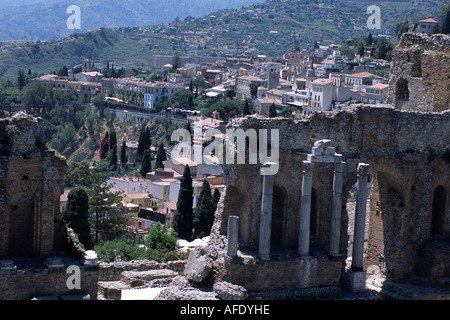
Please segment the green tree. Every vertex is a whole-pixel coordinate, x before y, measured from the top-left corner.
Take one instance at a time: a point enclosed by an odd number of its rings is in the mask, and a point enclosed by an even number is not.
[[[181,239],[184,239],[190,241],[192,237],[193,219],[193,194],[192,179],[189,167],[190,166],[186,165],[184,170],[183,175],[180,180],[180,187],[178,195],[177,205],[177,209],[175,214],[173,223],[173,227]]]
[[[403,34],[409,31],[409,24],[408,20],[403,20],[405,21],[398,22],[395,27],[395,33],[397,37],[397,39],[400,39]]]
[[[215,188],[213,195],[214,208],[214,212],[216,210],[218,202],[219,202],[221,196],[220,192],[218,188]]]
[[[141,160],[145,151],[146,150],[150,150],[151,145],[150,128],[144,125],[145,126],[141,126],[141,127],[138,140],[138,154]]]
[[[177,91],[171,95],[169,99],[169,103],[172,108],[177,108],[192,109],[191,102],[190,102],[193,97],[193,93],[190,90],[184,89]]]
[[[92,237],[90,233],[89,216],[89,208],[88,197],[87,193],[83,187],[76,187],[72,189],[68,195],[68,200],[66,205],[63,210],[62,215],[62,219],[66,225],[74,231],[78,235],[79,241],[83,244],[86,249],[92,249],[93,245]]]
[[[65,178],[65,187],[75,187],[80,186],[89,187],[91,184],[90,177],[91,179],[91,173],[89,167],[89,162],[85,160],[84,161],[72,162],[68,162],[67,168],[67,172]]]
[[[100,93],[95,96],[95,97],[91,99],[91,101],[97,109],[101,118],[105,117],[104,116],[104,109],[105,109],[107,104],[105,99],[105,95],[104,93]]]
[[[145,178],[147,173],[151,171],[151,154],[149,149],[145,150],[143,156],[140,169],[140,175]]]
[[[156,163],[155,167],[158,168],[164,168],[164,166],[163,161],[167,160],[166,152],[162,143],[160,143],[157,152],[156,159]]]
[[[109,175],[95,168],[91,172],[91,185],[87,190],[89,201],[90,225],[95,235],[94,240],[96,245],[99,241],[99,237],[101,233],[108,238],[113,238],[126,231],[129,224],[129,216],[124,212],[122,204],[123,194],[113,189],[113,184],[108,183]]]
[[[251,83],[249,87],[250,87],[250,93],[251,97],[256,97],[258,92],[258,88],[259,84],[257,83]]]
[[[169,231],[166,225],[158,222],[157,224],[153,226],[149,229],[149,233],[144,239],[144,245],[148,248],[155,249],[159,248],[160,249],[176,249],[177,245],[178,236],[174,230]]]
[[[127,163],[128,159],[126,151],[126,143],[127,142],[123,141],[121,149],[120,158],[121,164],[123,165]]]
[[[117,159],[118,161],[117,152],[117,145],[114,145],[111,151],[110,166],[111,168],[115,169],[117,165]]]
[[[371,44],[372,46],[373,41],[373,37],[370,31],[369,34],[366,40],[366,45],[370,46]]]
[[[195,238],[199,238],[204,237],[210,234],[211,229],[214,219],[214,215],[215,207],[213,198],[211,194],[211,190],[209,182],[205,178],[202,185],[201,191],[198,197],[193,220],[194,236]]]
[[[20,90],[24,88],[22,87],[25,87],[27,80],[25,73],[23,69],[19,69],[18,71],[17,84]]]
[[[106,132],[100,143],[99,155],[101,159],[105,159],[107,154],[108,154],[109,150],[109,143],[108,132]]]
[[[112,150],[115,146],[117,149],[117,140],[116,133],[115,131],[111,131],[109,137],[109,149]]]
[[[277,113],[275,104],[273,102],[272,104],[269,108],[269,117],[277,117]]]
[[[250,107],[248,100],[247,98],[245,101],[245,102],[243,110],[243,115],[246,116],[244,115],[249,115],[251,114]]]

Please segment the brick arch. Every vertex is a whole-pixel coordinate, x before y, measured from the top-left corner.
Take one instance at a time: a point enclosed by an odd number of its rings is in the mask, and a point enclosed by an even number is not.
[[[233,186],[229,186],[231,187],[227,187],[226,192],[224,198],[224,210],[222,216],[222,221],[220,231],[221,234],[226,235],[227,233],[228,221],[229,216],[239,216],[239,226],[238,241],[242,249],[243,248],[248,248],[251,243],[251,237],[250,230],[252,215],[251,202],[246,191],[240,188]]]

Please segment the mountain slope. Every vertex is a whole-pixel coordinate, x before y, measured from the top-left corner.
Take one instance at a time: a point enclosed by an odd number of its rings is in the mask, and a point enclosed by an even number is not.
[[[356,0],[327,0],[325,4],[315,0],[268,1],[240,9],[219,10],[202,18],[190,17],[165,25],[129,28],[104,29],[73,35],[63,39],[43,42],[10,42],[0,43],[0,79],[16,78],[18,69],[31,70],[38,73],[43,73],[58,70],[64,65],[71,67],[80,63],[86,57],[98,62],[113,61],[116,67],[127,66],[150,68],[153,54],[172,54],[176,52],[185,56],[189,47],[198,47],[198,55],[208,55],[265,54],[269,56],[279,56],[293,50],[295,38],[297,39],[301,48],[311,48],[315,41],[331,40],[339,42],[353,36],[367,36],[370,31],[373,35],[384,34],[393,34],[397,22],[421,16],[435,16],[444,0],[378,1]],[[381,29],[369,30],[366,23],[369,16],[366,12],[367,7],[373,3],[381,8]],[[168,32],[170,26],[172,32]]]
[[[262,2],[262,0],[152,0],[69,0],[48,0],[44,2],[34,4],[4,7],[0,12],[0,41],[15,40],[50,40],[68,36],[74,32],[84,32],[102,27],[116,27],[143,26],[169,23],[177,17],[183,19],[188,16],[199,17],[220,9],[233,8],[238,8],[242,6]],[[67,28],[67,21],[72,14],[71,10],[67,14],[67,8],[72,5],[77,5],[80,9],[81,30]]]

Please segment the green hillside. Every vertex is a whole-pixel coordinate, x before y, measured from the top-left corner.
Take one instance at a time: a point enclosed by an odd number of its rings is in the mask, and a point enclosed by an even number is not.
[[[445,1],[438,0],[387,1],[321,0],[285,1],[269,1],[239,9],[220,10],[203,18],[188,17],[166,25],[98,30],[80,34],[75,34],[63,39],[43,42],[29,41],[0,43],[0,79],[15,78],[19,68],[38,73],[44,73],[58,70],[64,65],[72,68],[86,58],[101,62],[113,61],[117,67],[128,66],[150,68],[153,54],[172,54],[176,52],[182,55],[187,54],[189,47],[196,47],[199,55],[265,54],[269,56],[279,56],[293,50],[294,39],[298,39],[301,48],[311,48],[315,41],[322,42],[327,40],[339,42],[353,36],[366,36],[371,31],[373,35],[384,34],[394,34],[395,24],[406,19],[412,20],[418,17],[435,16]],[[369,30],[366,23],[369,16],[366,11],[368,6],[374,4],[381,8],[381,29]],[[172,32],[168,32],[170,26]]]

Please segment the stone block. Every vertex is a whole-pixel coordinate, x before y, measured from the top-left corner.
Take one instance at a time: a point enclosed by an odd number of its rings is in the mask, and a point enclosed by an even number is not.
[[[347,277],[348,283],[347,283],[349,291],[353,292],[354,293],[360,293],[365,292],[366,276],[366,272],[364,271],[349,271],[347,275]]]

